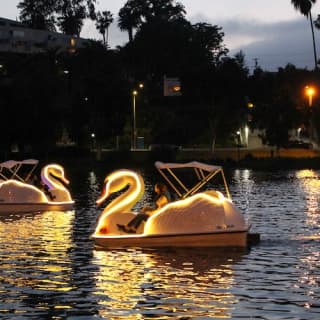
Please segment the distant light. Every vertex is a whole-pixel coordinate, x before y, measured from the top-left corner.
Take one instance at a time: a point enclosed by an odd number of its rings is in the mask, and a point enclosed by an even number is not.
[[[76,46],[76,39],[75,38],[71,38],[70,41],[71,46],[74,47]]]
[[[95,133],[91,133],[91,138],[95,138]]]
[[[237,131],[236,134],[239,135],[240,135],[240,131]]]
[[[177,86],[173,86],[172,89],[174,92],[180,92],[181,90],[181,86],[175,85]]]
[[[316,91],[314,87],[310,86],[305,86],[305,93],[308,98],[309,106],[312,107],[313,97],[316,93]]]
[[[137,90],[133,90],[132,94],[135,96],[139,93],[138,92]]]
[[[1,63],[0,65],[0,69],[4,67]]]
[[[307,86],[305,87],[306,91],[306,95],[309,96],[313,96],[315,93],[315,89],[313,87]]]
[[[65,74],[69,74],[69,70],[65,70],[63,71]]]
[[[248,109],[249,108],[253,108],[254,106],[254,104],[250,102],[247,104]]]
[[[143,83],[139,83],[139,87],[140,89],[144,88],[144,84]]]
[[[84,100],[87,101],[88,101],[88,97],[85,97]]]

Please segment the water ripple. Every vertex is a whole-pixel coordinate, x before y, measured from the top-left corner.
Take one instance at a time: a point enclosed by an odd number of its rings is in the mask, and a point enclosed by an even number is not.
[[[231,183],[230,188],[234,201],[252,224],[252,232],[261,233],[261,243],[247,250],[185,249],[150,250],[135,248],[120,250],[97,250],[90,238],[101,209],[94,203],[99,195],[104,177],[104,168],[99,168],[75,176],[73,180],[78,187],[73,190],[77,203],[75,210],[68,212],[46,212],[41,214],[0,216],[0,295],[1,301],[0,318],[5,320],[48,319],[88,320],[111,319],[205,319],[227,318],[236,319],[320,319],[320,260],[319,245],[320,241],[319,172],[310,170],[263,172],[248,170],[235,170],[228,173]],[[149,202],[153,183],[157,178],[146,172],[145,176],[147,192],[142,202]]]

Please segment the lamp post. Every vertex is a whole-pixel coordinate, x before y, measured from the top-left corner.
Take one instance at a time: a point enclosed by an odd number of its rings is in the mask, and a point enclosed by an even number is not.
[[[132,93],[133,112],[133,132],[132,137],[131,150],[136,150],[137,135],[136,122],[136,96],[138,95],[138,91],[137,90],[133,90]],[[139,89],[143,89],[144,85],[141,83],[138,84]]]
[[[313,138],[313,124],[312,113],[313,97],[315,94],[315,88],[311,86],[306,86],[305,89],[305,93],[308,98],[308,105],[310,108],[310,139],[312,142]]]
[[[92,132],[91,134],[92,144],[92,150],[94,150],[95,146],[95,137],[96,139],[95,133]]]
[[[312,107],[313,99],[314,94],[315,96],[315,89],[311,86],[306,86],[305,89],[306,96],[308,97],[308,103],[309,107]]]
[[[237,149],[237,160],[239,163],[240,159],[240,154],[241,138],[241,133],[239,129],[236,133],[236,141],[237,145],[236,143]]]
[[[133,133],[132,144],[131,149],[134,150],[136,149],[136,97],[138,93],[137,90],[133,90],[132,92],[133,102]]]

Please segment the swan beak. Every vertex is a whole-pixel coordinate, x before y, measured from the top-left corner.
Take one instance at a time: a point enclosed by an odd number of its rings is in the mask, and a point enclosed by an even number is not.
[[[107,188],[104,188],[101,195],[100,196],[96,201],[96,202],[97,205],[101,205],[103,201],[107,198],[108,198],[109,194],[109,191],[108,193]]]
[[[63,177],[61,178],[63,182],[67,185],[71,184],[69,183],[71,182],[64,177]]]

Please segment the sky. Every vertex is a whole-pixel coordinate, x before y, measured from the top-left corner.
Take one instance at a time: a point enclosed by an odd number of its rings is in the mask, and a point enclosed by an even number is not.
[[[293,8],[290,0],[270,0],[266,1],[258,0],[179,0],[185,7],[187,14],[187,19],[193,23],[204,22],[221,27],[224,34],[224,43],[229,50],[229,55],[232,56],[241,50],[245,55],[246,64],[252,70],[256,62],[263,70],[276,71],[280,67],[285,67],[289,62],[300,68],[314,69],[313,51],[310,21]],[[127,0],[98,0],[97,9],[101,11],[108,10],[112,12],[115,21],[109,31],[109,43],[111,47],[122,45],[128,41],[128,36],[126,32],[121,32],[117,26],[117,18],[119,10]],[[15,20],[20,15],[17,6],[20,0],[0,0],[0,16],[6,18]],[[81,32],[81,37],[87,38],[102,39],[96,30],[94,24],[87,22]],[[317,45],[317,52],[320,58],[320,30],[315,29],[315,37]],[[312,12],[314,20],[320,13],[320,2],[313,6]]]

